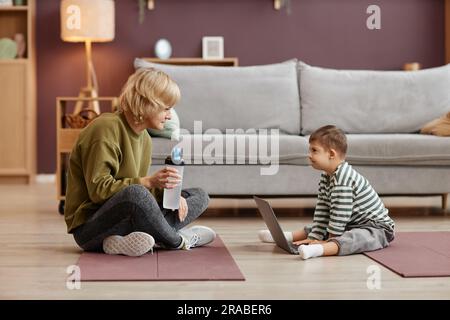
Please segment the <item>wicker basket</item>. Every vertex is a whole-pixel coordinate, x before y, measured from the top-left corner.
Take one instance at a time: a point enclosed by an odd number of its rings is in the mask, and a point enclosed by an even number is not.
[[[99,116],[99,114],[95,111],[91,109],[84,109],[79,112],[75,114],[66,114],[64,117],[65,126],[67,127],[79,129],[86,127],[92,120]]]

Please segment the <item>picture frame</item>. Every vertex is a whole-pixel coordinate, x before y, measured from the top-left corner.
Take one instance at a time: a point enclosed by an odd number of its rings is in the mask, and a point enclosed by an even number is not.
[[[224,38],[220,36],[207,36],[202,38],[202,55],[203,59],[207,60],[220,59],[224,59]]]

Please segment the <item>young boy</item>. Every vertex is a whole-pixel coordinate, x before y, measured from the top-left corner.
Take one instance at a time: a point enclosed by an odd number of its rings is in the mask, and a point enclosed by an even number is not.
[[[288,240],[299,246],[299,254],[302,259],[307,259],[313,257],[335,255],[347,255],[380,249],[388,246],[394,238],[394,223],[376,192],[365,178],[355,170],[345,160],[347,148],[346,136],[342,130],[332,125],[328,125],[317,129],[309,138],[309,160],[313,168],[324,171],[320,177],[318,199],[314,213],[313,224],[297,231],[284,233]],[[261,230],[258,237],[264,242],[274,242],[268,230]]]

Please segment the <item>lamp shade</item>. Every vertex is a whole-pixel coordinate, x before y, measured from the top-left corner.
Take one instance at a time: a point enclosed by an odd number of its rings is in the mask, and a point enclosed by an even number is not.
[[[70,42],[82,42],[86,41],[99,42],[104,42],[113,41],[115,34],[115,12],[113,0],[62,0],[60,8],[61,22],[61,36],[62,40]]]

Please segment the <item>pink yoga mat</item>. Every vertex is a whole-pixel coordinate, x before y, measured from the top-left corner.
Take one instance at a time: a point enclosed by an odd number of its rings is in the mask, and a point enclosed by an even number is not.
[[[378,262],[389,269],[404,277],[437,277],[450,276],[450,232],[398,232],[394,240],[389,247],[376,251],[364,253],[367,256]]]
[[[153,254],[146,254],[140,257],[130,257],[119,255],[109,255],[101,253],[91,253],[85,252],[81,254],[78,263],[81,273],[81,281],[121,281],[144,280],[148,281],[175,280],[246,280],[226,247],[218,235],[217,238],[209,245],[192,249],[188,251],[182,250],[158,250],[157,248]]]

